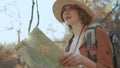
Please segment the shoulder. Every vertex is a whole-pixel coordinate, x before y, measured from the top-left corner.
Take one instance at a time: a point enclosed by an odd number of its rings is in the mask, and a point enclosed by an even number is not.
[[[96,29],[95,30],[97,39],[108,40],[109,38],[109,37],[106,30],[104,29],[106,28],[100,27],[96,27]]]
[[[98,23],[93,23],[89,25],[88,25],[86,29],[87,30],[91,30],[92,29],[97,31],[95,32],[106,32],[102,25]]]
[[[96,34],[100,35],[107,34],[107,32],[103,26],[101,24],[97,23],[93,23],[89,25],[88,25],[86,29],[85,29],[87,34],[89,32],[94,32],[94,30]]]
[[[95,30],[96,30],[96,32],[101,34],[102,33],[107,33],[107,31],[102,27],[97,26]]]
[[[96,27],[96,37],[98,45],[98,47],[101,47],[105,49],[105,48],[111,51],[112,51],[112,47],[110,46],[112,46],[109,35],[108,35],[106,30],[105,29],[100,27]]]

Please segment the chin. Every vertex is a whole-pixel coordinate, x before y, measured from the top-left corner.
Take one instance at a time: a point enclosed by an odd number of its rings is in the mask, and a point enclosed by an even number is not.
[[[71,25],[71,23],[67,21],[64,23],[67,25]]]

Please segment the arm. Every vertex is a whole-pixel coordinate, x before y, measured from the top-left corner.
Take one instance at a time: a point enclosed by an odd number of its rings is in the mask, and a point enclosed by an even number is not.
[[[96,34],[97,46],[96,53],[97,51],[96,56],[97,54],[96,58],[97,56],[96,68],[113,68],[113,59],[112,48],[110,40],[106,32],[103,28],[97,27],[96,30]],[[89,66],[93,64],[89,64],[88,61],[84,61],[84,66],[88,67],[86,68],[91,68],[91,66]],[[90,60],[89,58],[88,60]]]
[[[96,62],[97,66],[96,64],[97,68],[113,68],[113,59],[112,46],[109,38],[106,32],[103,28],[98,27],[97,29],[96,27],[96,33],[97,47],[97,64]]]

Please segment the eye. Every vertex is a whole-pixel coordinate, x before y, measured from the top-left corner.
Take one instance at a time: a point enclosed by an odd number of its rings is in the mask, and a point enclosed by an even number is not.
[[[74,9],[78,9],[73,5],[65,5],[64,7],[63,5],[62,12],[65,12],[68,8],[69,10]]]
[[[66,11],[66,10],[63,6],[62,12]]]
[[[70,7],[70,9],[76,9],[76,6],[75,8],[72,4]]]

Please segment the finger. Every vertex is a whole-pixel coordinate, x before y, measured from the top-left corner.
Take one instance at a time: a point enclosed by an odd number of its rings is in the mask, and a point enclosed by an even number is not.
[[[73,53],[72,55],[67,58],[63,61],[60,63],[65,66],[67,65],[65,64],[67,64],[72,60],[74,60],[75,56]]]
[[[81,61],[79,60],[77,61],[75,61],[70,65],[75,66],[80,65],[79,61]]]
[[[66,62],[65,66],[75,66],[80,64],[79,60],[80,62],[80,59],[78,57],[80,56],[75,55],[72,60],[70,60],[67,64]]]
[[[72,59],[63,66],[73,66],[73,62],[74,63],[77,61],[74,59]]]
[[[62,62],[70,56],[73,54],[69,52],[68,53],[64,53],[66,54],[60,58],[60,62]]]

